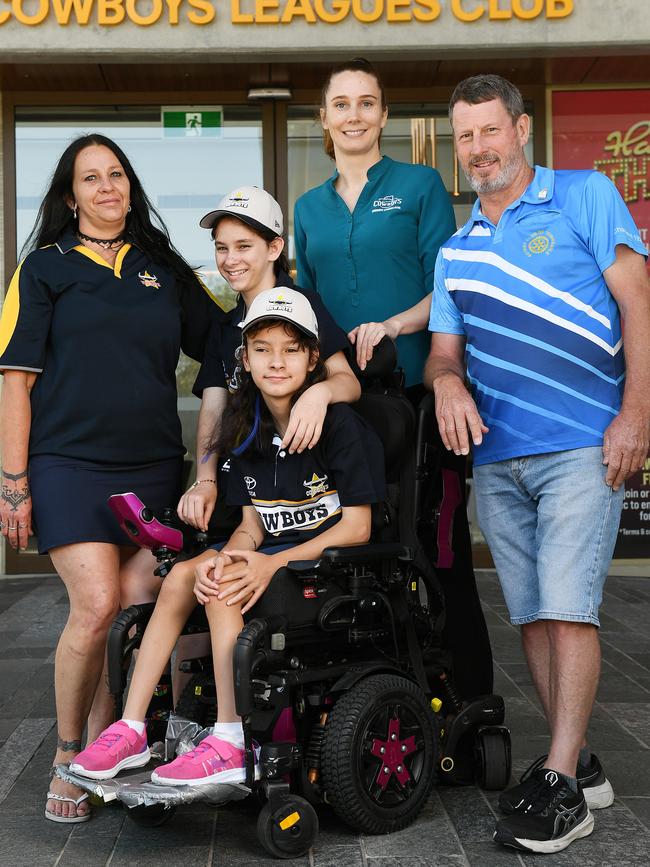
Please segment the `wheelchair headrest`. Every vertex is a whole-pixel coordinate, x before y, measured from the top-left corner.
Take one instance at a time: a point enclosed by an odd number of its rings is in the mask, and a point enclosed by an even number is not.
[[[356,347],[352,346],[348,349],[348,360],[353,371],[363,385],[375,381],[388,385],[391,380],[397,364],[397,352],[395,344],[390,337],[385,336],[374,349],[373,356],[366,366],[365,370],[361,370],[356,361]]]

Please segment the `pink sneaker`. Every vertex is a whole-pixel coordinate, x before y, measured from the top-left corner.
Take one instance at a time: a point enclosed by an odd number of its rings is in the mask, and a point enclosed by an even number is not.
[[[146,737],[146,732],[140,735],[121,720],[107,728],[97,739],[78,754],[70,765],[70,771],[92,779],[111,779],[124,769],[142,767],[150,761],[150,753]]]
[[[156,769],[152,774],[152,782],[165,785],[203,785],[213,783],[245,782],[245,751],[210,734],[196,748],[180,756],[173,761]],[[259,747],[255,746],[255,761],[256,779],[258,774]]]

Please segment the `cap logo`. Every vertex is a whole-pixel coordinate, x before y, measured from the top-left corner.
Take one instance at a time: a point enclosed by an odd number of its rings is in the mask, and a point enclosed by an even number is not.
[[[291,313],[293,310],[293,300],[286,300],[281,293],[273,298],[268,300],[266,307],[266,312],[276,312]]]
[[[227,207],[233,207],[246,208],[248,207],[249,197],[244,195],[238,191],[230,196],[229,198]]]

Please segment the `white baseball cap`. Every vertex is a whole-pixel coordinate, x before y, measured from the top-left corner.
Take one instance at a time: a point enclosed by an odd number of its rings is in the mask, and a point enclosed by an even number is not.
[[[308,336],[318,337],[318,322],[312,306],[304,295],[296,290],[284,287],[277,287],[270,290],[264,290],[255,297],[249,307],[245,317],[239,324],[243,334],[254,324],[263,320],[282,320],[291,323]]]
[[[199,225],[203,228],[212,229],[222,216],[233,216],[257,229],[269,230],[278,236],[283,234],[283,214],[278,202],[267,192],[261,188],[253,186],[243,186],[235,189],[221,199],[216,210],[211,211],[201,219]]]

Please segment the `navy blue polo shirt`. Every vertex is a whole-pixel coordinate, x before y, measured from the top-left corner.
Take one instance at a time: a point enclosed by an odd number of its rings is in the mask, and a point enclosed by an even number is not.
[[[265,528],[264,544],[299,544],[319,535],[339,521],[342,508],[382,502],[386,498],[383,448],[377,435],[348,404],[337,403],[328,408],[320,440],[314,448],[292,454],[281,448],[281,436],[274,437],[274,457],[264,457],[251,449],[239,456],[230,456],[227,501],[230,505],[254,506]]]
[[[53,245],[31,252],[16,270],[7,293],[0,323],[0,369],[26,370],[39,374],[31,394],[30,456],[47,454],[117,465],[137,464],[169,459],[184,454],[177,404],[175,372],[180,350],[200,359],[213,312],[220,309],[197,279],[196,287],[179,288],[177,278],[136,246],[126,243],[118,252],[114,267],[85,246],[70,232]]]
[[[302,285],[318,292],[339,325],[347,332],[364,322],[384,320],[410,308],[432,291],[435,262],[440,245],[457,229],[449,196],[437,170],[425,166],[400,163],[385,156],[367,171],[367,181],[352,212],[335,189],[337,172],[323,184],[307,192],[296,201],[294,220],[297,278]],[[421,383],[430,343],[429,334],[424,330],[397,338],[398,359],[405,372],[407,386]]]
[[[238,324],[245,318],[246,310],[243,298],[239,297],[236,307],[227,313],[221,312],[212,324],[206,347],[204,359],[193,388],[193,393],[200,399],[205,388],[218,387],[235,391],[239,385],[238,378],[239,369],[237,354],[242,342],[242,334]],[[287,275],[283,275],[284,282],[279,281],[278,285],[291,284],[291,288],[305,296],[312,306],[318,323],[322,359],[327,359],[336,353],[346,349],[349,345],[346,335],[334,321],[319,295],[315,292],[295,286]]]

